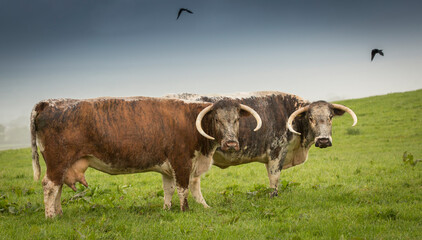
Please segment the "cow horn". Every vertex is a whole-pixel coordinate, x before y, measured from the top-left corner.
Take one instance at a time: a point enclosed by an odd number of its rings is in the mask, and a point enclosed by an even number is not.
[[[256,120],[257,121],[257,125],[255,129],[253,130],[256,131],[260,129],[262,125],[262,121],[259,115],[256,111],[249,107],[245,105],[241,104],[240,105],[241,109],[246,111],[250,113]]]
[[[344,111],[348,113],[352,116],[354,122],[352,126],[355,126],[356,125],[358,120],[357,121],[357,117],[355,113],[349,108],[342,105],[336,104],[332,104],[334,108]]]
[[[305,106],[307,107],[303,107],[297,110],[290,115],[288,119],[287,126],[289,130],[293,133],[300,135],[302,134],[294,130],[292,124],[295,118],[300,114],[304,112],[308,111],[309,107],[310,106]]]
[[[211,140],[215,140],[215,138],[210,136],[203,131],[201,124],[203,118],[211,109],[213,105],[210,105],[203,109],[198,115],[196,121],[196,127],[199,133],[206,138]]]

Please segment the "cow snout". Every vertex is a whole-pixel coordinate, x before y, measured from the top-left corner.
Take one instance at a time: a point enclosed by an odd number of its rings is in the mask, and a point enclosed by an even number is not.
[[[316,142],[315,141],[315,146],[320,148],[324,148],[332,146],[332,144],[329,138],[318,138]]]
[[[240,147],[239,149],[239,143],[237,141],[231,140],[229,141],[227,141],[222,144],[221,149],[224,151],[239,151]]]

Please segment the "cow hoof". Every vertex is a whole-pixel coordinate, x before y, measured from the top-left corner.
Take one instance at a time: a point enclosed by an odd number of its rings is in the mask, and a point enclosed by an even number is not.
[[[184,205],[181,206],[181,211],[183,211],[184,212],[189,210],[189,206],[187,202],[187,200]]]
[[[45,213],[45,218],[48,219],[53,219],[59,217],[63,215],[62,212],[57,212],[59,213]]]

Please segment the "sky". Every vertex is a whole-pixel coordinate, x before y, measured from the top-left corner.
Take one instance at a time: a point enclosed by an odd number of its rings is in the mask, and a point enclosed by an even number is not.
[[[0,0],[0,124],[8,123],[23,116],[29,117],[32,107],[41,100],[52,98],[91,98],[105,96],[149,96],[158,97],[170,93],[223,94],[266,90],[292,93],[310,100],[333,100],[355,98],[420,89],[422,70],[422,2],[405,0],[396,1],[282,0],[253,1],[249,0],[89,0]],[[369,54],[373,48],[383,49],[385,57],[377,56],[371,63]],[[194,14],[184,13],[176,20],[179,8],[189,8]]]

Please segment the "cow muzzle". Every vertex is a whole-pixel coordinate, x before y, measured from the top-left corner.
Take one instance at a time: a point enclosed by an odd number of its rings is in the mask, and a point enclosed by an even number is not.
[[[332,142],[331,142],[330,138],[322,137],[321,138],[317,138],[315,142],[315,146],[321,148],[331,147],[332,146]]]
[[[229,140],[227,141],[223,141],[221,145],[221,150],[224,151],[239,151],[240,149],[238,141],[234,140]]]

